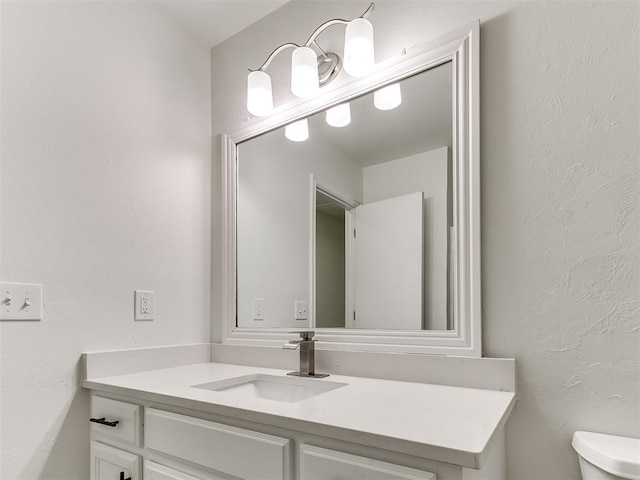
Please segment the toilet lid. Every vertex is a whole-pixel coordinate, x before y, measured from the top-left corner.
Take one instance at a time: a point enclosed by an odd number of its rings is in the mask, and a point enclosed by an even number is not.
[[[572,445],[578,454],[594,465],[611,474],[619,476],[626,479],[636,480],[640,480],[640,439],[629,438],[603,434],[579,431],[574,433]]]

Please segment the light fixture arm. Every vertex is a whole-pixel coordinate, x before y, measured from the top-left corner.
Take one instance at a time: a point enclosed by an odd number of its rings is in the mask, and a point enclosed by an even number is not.
[[[327,52],[324,51],[318,44],[315,40],[312,43],[312,44],[319,52],[322,57],[325,58],[327,57]]]
[[[353,20],[337,19],[332,19],[325,22],[316,29],[302,46],[308,47],[309,47],[313,44],[326,56],[322,50],[315,41],[316,37],[325,30],[330,27],[337,24],[341,24],[345,25],[350,23]],[[250,72],[257,71],[265,71],[276,56],[283,51],[289,48],[299,48],[301,45],[293,43],[286,43],[279,46],[275,49],[272,52],[261,66],[256,70],[249,69]],[[375,4],[371,3],[364,13],[358,17],[353,18],[368,18],[375,9]]]

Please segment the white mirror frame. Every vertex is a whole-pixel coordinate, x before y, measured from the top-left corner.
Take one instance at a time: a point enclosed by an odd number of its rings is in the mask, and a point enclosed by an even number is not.
[[[222,334],[222,342],[226,344],[245,345],[280,346],[296,336],[289,333],[290,328],[257,329],[236,327],[236,169],[237,145],[242,142],[381,87],[447,62],[452,61],[453,93],[453,179],[455,250],[452,287],[454,330],[428,331],[315,329],[319,349],[383,351],[478,357],[482,355],[481,344],[480,196],[479,95],[479,21],[423,45],[413,48],[404,54],[377,65],[376,70],[369,76],[351,81],[313,99],[281,106],[271,117],[258,120],[230,134],[222,136],[223,181],[222,308],[222,319],[226,324]],[[315,283],[311,277],[310,286]],[[309,298],[314,298],[311,290]]]

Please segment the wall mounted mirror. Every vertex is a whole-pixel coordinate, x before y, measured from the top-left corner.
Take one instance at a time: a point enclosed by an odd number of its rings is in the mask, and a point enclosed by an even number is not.
[[[278,345],[287,339],[289,331],[314,328],[321,348],[349,348],[480,356],[480,285],[478,71],[478,23],[382,63],[371,76],[345,83],[317,98],[280,109],[273,115],[225,137],[225,293],[223,310],[228,323],[223,342]]]

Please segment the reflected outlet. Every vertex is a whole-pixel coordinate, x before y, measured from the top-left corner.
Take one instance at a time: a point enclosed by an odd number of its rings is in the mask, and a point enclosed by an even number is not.
[[[134,293],[134,320],[153,320],[154,316],[154,292],[150,291],[139,291],[135,290]]]
[[[264,299],[260,298],[253,298],[253,320],[256,321],[260,321],[264,320]]]
[[[308,302],[304,301],[296,301],[295,304],[295,319],[298,320],[307,320],[308,318]]]

